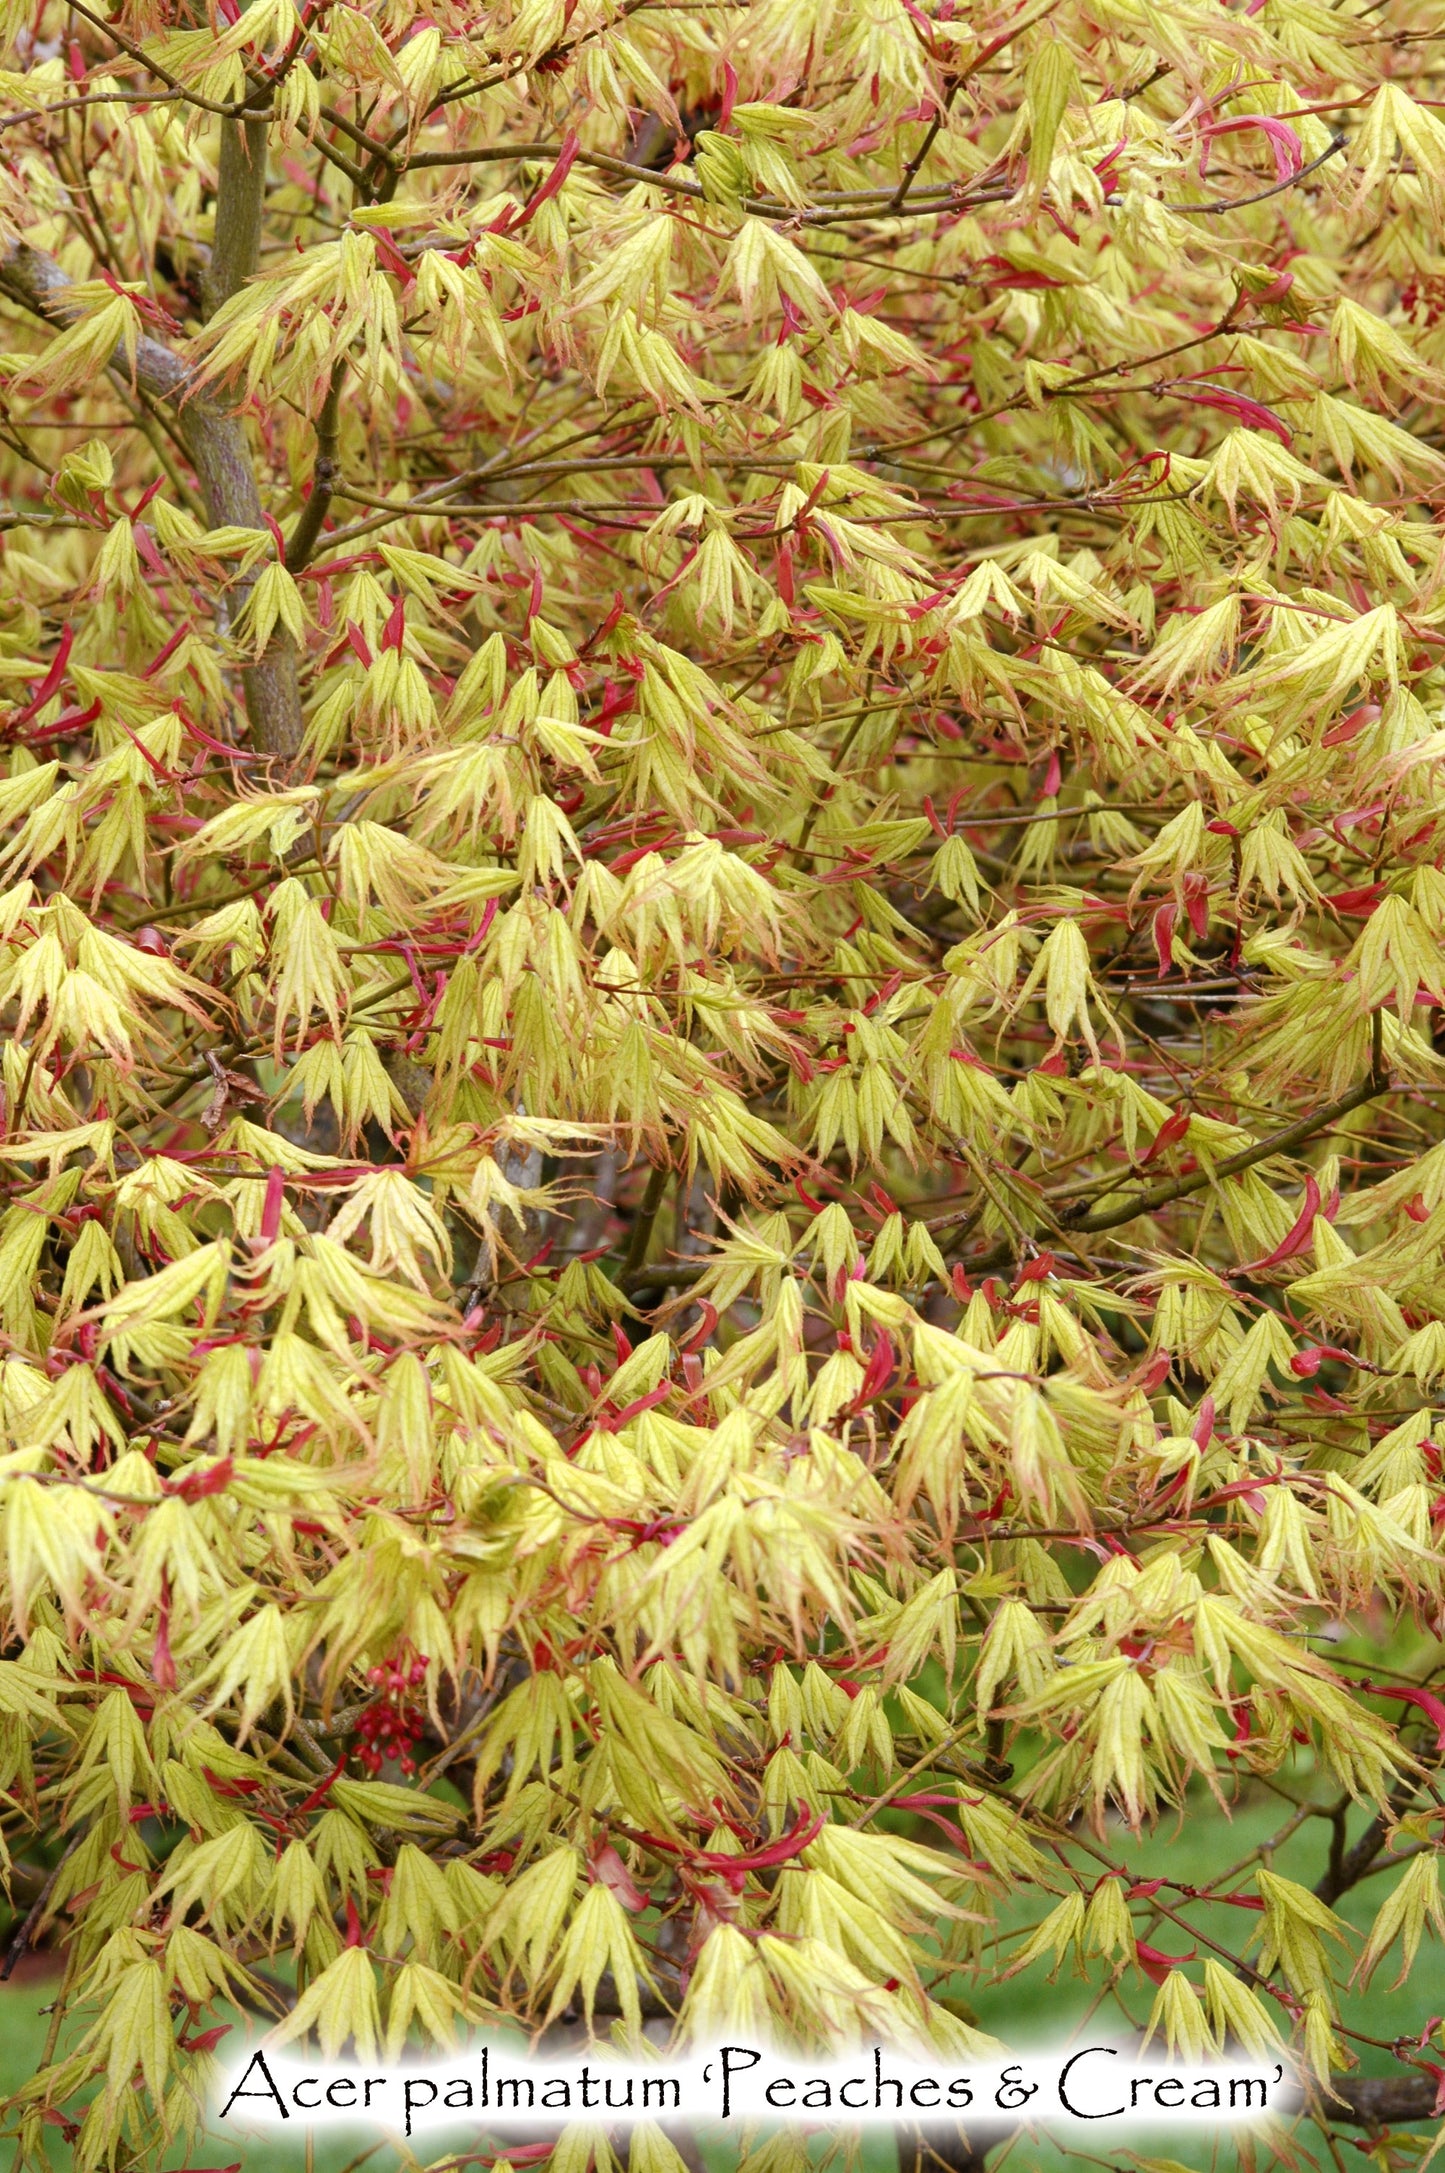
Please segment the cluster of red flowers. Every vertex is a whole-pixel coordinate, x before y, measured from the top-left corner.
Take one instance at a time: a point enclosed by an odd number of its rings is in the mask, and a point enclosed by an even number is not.
[[[413,1750],[423,1731],[426,1717],[421,1707],[408,1701],[408,1692],[416,1690],[425,1679],[428,1660],[424,1655],[408,1661],[402,1656],[369,1669],[367,1679],[378,1693],[357,1721],[355,1754],[368,1774],[375,1776],[385,1759],[397,1761],[408,1778],[416,1772]]]

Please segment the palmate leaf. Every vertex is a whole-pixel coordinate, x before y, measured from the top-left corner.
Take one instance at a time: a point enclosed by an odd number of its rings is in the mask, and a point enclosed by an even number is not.
[[[1418,6],[1090,4],[1001,13],[864,4],[415,6],[68,16],[0,11],[9,159],[0,173],[0,875],[0,1785],[20,1923],[66,1952],[48,2064],[14,2106],[21,2173],[73,2122],[80,2164],[189,2159],[217,2000],[275,2001],[263,1963],[289,1952],[299,1990],[273,2041],[392,2058],[490,2017],[522,2032],[886,2041],[972,2057],[995,1981],[1075,1964],[1177,2051],[1290,2048],[1323,2083],[1330,2147],[1426,2119],[1438,1886],[1445,1449],[1431,1395],[1445,1373],[1445,909],[1439,487],[1445,468],[1445,75]],[[1307,1810],[1209,1902],[1144,1875],[1138,1840],[1161,1817],[1245,1806],[1269,1788]],[[1414,2047],[1393,2077],[1356,2076],[1361,1988],[1397,1949]],[[574,2129],[553,2173],[611,2173],[614,2143]],[[1357,1942],[1345,1897],[1395,1855],[1388,1892]],[[672,2144],[638,2130],[633,2173],[671,2173]]]

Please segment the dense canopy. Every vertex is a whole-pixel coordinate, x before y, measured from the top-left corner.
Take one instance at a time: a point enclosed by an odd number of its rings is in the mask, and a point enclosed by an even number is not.
[[[150,2166],[196,2148],[232,2008],[362,2055],[497,2020],[689,2039],[725,2031],[980,2051],[990,1985],[1044,1955],[1101,1969],[1120,2016],[1184,2051],[1292,2044],[1318,2090],[1313,2148],[1416,2163],[1445,2058],[1429,1975],[1441,1904],[1445,1272],[1445,16],[1433,0],[977,0],[253,1],[6,4],[0,94],[0,840],[3,1832],[13,1863],[13,1944],[61,1951],[46,2063],[10,2110],[22,2168]],[[1233,1942],[1204,1930],[1196,1890],[1138,1875],[1139,1834],[1184,1806],[1216,1821]],[[1408,2042],[1342,2014],[1342,1989],[1403,1968],[1420,1987]],[[1241,1849],[1224,1808],[1276,1791],[1280,1836]],[[1273,1869],[1273,1840],[1308,1824],[1314,1884]],[[610,2144],[589,2131],[554,2162],[607,2173]],[[668,2173],[674,2144],[641,2130],[633,2173]],[[1371,1878],[1363,1948],[1334,1906]]]

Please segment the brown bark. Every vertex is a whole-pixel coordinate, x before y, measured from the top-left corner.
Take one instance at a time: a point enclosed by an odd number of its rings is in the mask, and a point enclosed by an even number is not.
[[[1384,2077],[1332,2076],[1331,2097],[1316,2108],[1316,2117],[1328,2126],[1344,2125],[1375,2131],[1436,2120],[1437,2081],[1433,2075],[1420,2070]],[[951,2129],[921,2129],[904,2126],[896,2131],[899,2173],[987,2173],[987,2152],[1005,2138],[999,2131],[966,2137]]]
[[[1423,2070],[1386,2077],[1333,2077],[1331,2086],[1334,2097],[1344,2102],[1342,2106],[1330,2104],[1324,2116],[1328,2119],[1368,2128],[1379,2128],[1436,2119],[1437,2081]]]
[[[899,2173],[986,2173],[986,2153],[993,2144],[1002,2139],[999,2135],[967,2137],[952,2128],[920,2128],[905,2125],[896,2131]]]
[[[211,316],[252,276],[259,262],[268,144],[268,125],[264,118],[222,122],[217,192],[212,248],[202,285],[206,318]]]
[[[173,408],[195,470],[208,522],[214,527],[267,528],[244,423],[208,390],[197,389],[194,367],[158,339],[139,338],[133,361],[120,349],[110,365],[154,398]],[[264,139],[265,123],[224,124],[240,148],[222,157],[222,198],[217,210],[217,243],[206,278],[217,292],[233,293],[255,266],[265,162],[263,143],[249,166],[243,160],[244,143],[254,134]],[[263,656],[240,669],[252,743],[257,750],[289,763],[299,752],[303,728],[295,643],[279,629]],[[70,278],[53,257],[20,244],[0,253],[0,285],[46,321],[63,325],[74,315]],[[255,577],[242,576],[231,592],[232,610],[239,610]],[[233,247],[237,253],[230,264],[221,251]],[[231,176],[230,202],[224,183]]]
[[[286,564],[293,575],[306,567],[317,545],[340,473],[339,456],[339,405],[345,364],[338,364],[316,424],[316,453],[313,467],[310,493],[288,541]]]

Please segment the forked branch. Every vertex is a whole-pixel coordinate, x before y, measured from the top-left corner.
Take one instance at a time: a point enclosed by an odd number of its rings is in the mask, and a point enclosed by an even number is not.
[[[193,366],[163,342],[144,335],[137,340],[133,359],[119,347],[109,365],[147,394],[173,409],[196,474],[208,522],[214,527],[267,528],[244,422],[198,384]],[[238,288],[255,267],[264,174],[264,122],[227,123],[222,156],[222,190],[217,212],[217,244],[208,273],[208,299],[212,306]],[[240,668],[252,743],[259,752],[290,762],[298,753],[303,735],[295,643],[279,628],[261,658]],[[14,245],[0,254],[0,287],[48,323],[64,326],[77,315],[71,279],[54,257],[23,245]],[[241,607],[255,576],[242,576],[230,593],[233,612]]]

